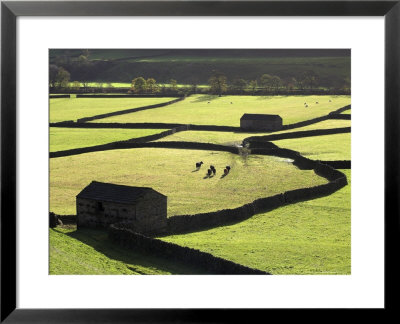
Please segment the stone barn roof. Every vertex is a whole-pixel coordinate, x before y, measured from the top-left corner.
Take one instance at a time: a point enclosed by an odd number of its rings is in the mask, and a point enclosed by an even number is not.
[[[80,198],[89,199],[101,201],[113,202],[125,204],[134,204],[147,193],[154,192],[161,196],[165,197],[165,196],[151,188],[145,187],[137,187],[98,182],[97,181],[93,181],[88,185],[75,197]]]
[[[279,115],[263,114],[249,114],[245,113],[241,118],[241,120],[255,120],[274,121],[281,121],[282,119]]]

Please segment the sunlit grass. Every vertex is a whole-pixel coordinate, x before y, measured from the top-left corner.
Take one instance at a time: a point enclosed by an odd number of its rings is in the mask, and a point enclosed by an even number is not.
[[[169,98],[166,97],[162,98],[64,98],[50,99],[50,122],[59,122],[68,120],[72,120],[76,121],[77,119],[122,110],[155,104],[173,100],[175,98]]]
[[[96,120],[96,122],[117,122],[121,123],[130,122],[156,122],[190,124],[240,126],[240,119],[244,113],[273,114],[279,114],[283,119],[283,124],[289,124],[325,115],[339,108],[350,104],[350,96],[272,96],[268,97],[256,96],[226,96],[194,95],[172,105],[149,111],[143,111]],[[308,103],[309,107],[305,109],[304,102]]]
[[[196,150],[146,148],[139,149],[116,150],[83,154],[66,157],[50,159],[50,210],[59,214],[75,214],[76,208],[75,196],[93,180],[133,186],[140,186],[151,187],[168,197],[168,215],[193,214],[238,207],[255,199],[272,195],[293,189],[314,186],[328,181],[309,170],[300,170],[285,160],[274,157],[252,155],[245,158],[232,153]],[[217,171],[216,176],[205,179],[206,171],[210,164],[214,165]],[[231,165],[231,171],[228,176],[220,178],[226,165]],[[194,170],[197,161],[203,161],[205,165],[198,171]]]
[[[229,260],[251,267],[267,271],[273,274],[351,274],[351,170],[340,170],[347,175],[349,185],[329,196],[279,208],[270,212],[256,215],[249,219],[234,225],[220,227],[204,231],[188,234],[163,237],[162,240],[198,249]]]
[[[84,147],[88,147],[112,142],[125,140],[156,134],[166,130],[167,129],[96,129],[74,128],[62,128],[50,127],[50,152],[65,150]]]

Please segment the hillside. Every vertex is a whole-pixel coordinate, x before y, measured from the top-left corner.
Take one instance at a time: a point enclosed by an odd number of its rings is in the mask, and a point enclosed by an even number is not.
[[[260,78],[262,74],[269,74],[276,75],[283,79],[294,77],[299,78],[307,71],[313,72],[317,75],[321,86],[329,87],[342,86],[344,79],[350,79],[350,50],[344,50],[220,50],[159,50],[139,49],[101,50],[91,49],[87,52],[80,50],[56,49],[58,50],[50,50],[50,63],[63,67],[71,73],[71,80],[84,81],[119,82],[130,82],[134,77],[155,78],[158,83],[167,83],[172,78],[183,84],[206,84],[212,72],[217,70],[225,74],[229,82],[236,78],[242,78],[246,80],[255,80]],[[79,58],[84,52],[87,58],[84,62]]]

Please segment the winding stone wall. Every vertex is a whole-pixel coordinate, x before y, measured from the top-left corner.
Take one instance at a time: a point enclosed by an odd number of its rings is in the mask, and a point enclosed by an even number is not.
[[[177,99],[163,103],[145,106],[117,111],[104,114],[97,115],[83,118],[76,120],[81,123],[98,119],[100,119],[114,116],[126,114],[135,112],[140,111],[157,108],[167,106],[183,100],[186,98],[182,97]]]
[[[169,260],[176,260],[195,267],[200,268],[211,274],[253,274],[266,275],[270,273],[247,267],[222,258],[216,257],[211,254],[194,249],[167,242],[139,234],[134,232],[122,224],[113,224],[108,229],[109,239],[114,242],[119,244],[127,248],[149,255],[165,258]]]

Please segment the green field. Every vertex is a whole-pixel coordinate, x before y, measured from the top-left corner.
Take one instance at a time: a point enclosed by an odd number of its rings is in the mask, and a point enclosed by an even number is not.
[[[280,115],[283,119],[283,124],[290,124],[325,115],[337,109],[350,104],[350,96],[276,96],[272,97],[250,96],[227,96],[193,95],[180,102],[164,107],[96,120],[96,122],[138,123],[145,122],[175,123],[188,124],[213,125],[240,126],[240,118],[245,113],[276,114]],[[308,103],[309,107],[305,109],[304,102]]]
[[[288,130],[284,131],[264,133],[224,132],[210,131],[190,131],[178,132],[172,135],[162,138],[156,141],[179,141],[198,142],[219,144],[226,145],[238,145],[242,143],[243,139],[253,136],[263,136],[267,135],[285,133],[289,133],[298,131],[302,131],[320,129],[326,129],[346,127],[351,127],[351,121],[345,120],[327,120],[307,126]]]
[[[289,190],[314,186],[328,182],[310,170],[300,170],[286,159],[270,156],[254,155],[242,156],[225,152],[155,148],[130,149],[103,151],[50,159],[50,210],[58,214],[76,215],[76,195],[93,180],[134,186],[149,186],[168,196],[168,216],[199,213],[237,207],[261,197],[266,197]],[[184,246],[192,247],[235,262],[275,274],[351,274],[351,268],[351,170],[343,170],[350,184],[329,196],[282,207],[267,213],[258,214],[245,221],[234,224],[182,235],[166,236],[160,239]],[[170,106],[98,120],[95,122],[164,122],[239,126],[239,120],[243,112],[281,114],[285,125],[327,114],[350,103],[349,96],[299,96],[281,97],[224,96],[220,98],[214,96],[196,95]],[[140,254],[109,242],[106,231],[92,230],[78,230],[71,225],[50,229],[50,274],[202,274],[201,270],[163,259]],[[50,151],[84,147],[159,133],[165,129],[84,129],[51,127],[50,132]],[[168,101],[174,98],[148,98],[152,103],[143,103],[142,98],[116,99],[50,99],[50,116],[58,121],[74,119],[115,110],[127,109],[155,103],[154,100]],[[313,160],[351,160],[351,133],[272,141],[280,147],[292,149]],[[168,136],[158,141],[192,141],[229,145],[240,144],[245,137],[311,130],[350,127],[350,120],[327,120],[304,127],[269,133],[256,133],[187,131]],[[211,163],[217,168],[217,176],[206,178],[206,171]],[[228,164],[233,168],[227,177],[221,177],[223,168]],[[194,169],[197,161],[205,162],[199,172]],[[304,102],[308,102],[310,108],[304,108]]]
[[[185,246],[198,249],[243,265],[267,271],[273,274],[351,274],[351,188],[350,184],[351,170],[341,170],[348,177],[349,185],[329,196],[279,208],[267,213],[258,214],[247,220],[234,225],[226,226],[184,235],[176,235],[162,238],[163,240]]]
[[[314,160],[351,160],[351,133],[345,133],[343,134],[339,134],[319,136],[301,138],[289,139],[274,141],[272,142],[282,148],[288,148],[300,152],[304,156]]]
[[[156,104],[170,101],[175,98],[95,98],[58,98],[56,99],[50,99],[50,122],[59,122],[69,120],[73,120],[75,121],[80,118],[89,117],[100,114],[103,114],[121,110]]]
[[[344,111],[343,110],[342,114],[351,114],[351,109],[348,110]]]
[[[75,214],[76,204],[75,197],[81,190],[93,180],[133,186],[144,186],[150,187],[168,196],[168,216],[184,214],[193,214],[237,207],[250,202],[258,198],[270,196],[292,189],[314,186],[328,182],[323,178],[318,176],[312,171],[300,170],[284,159],[274,157],[253,155],[246,158],[232,153],[195,150],[146,148],[136,149],[116,150],[83,154],[59,158],[50,159],[50,210],[58,214]],[[217,170],[216,176],[209,178],[204,178],[209,164],[213,164]],[[233,168],[227,177],[221,178],[222,171],[227,164]],[[195,171],[195,165],[196,161],[203,161],[206,165],[199,171]],[[283,177],[291,181],[282,181]]]
[[[132,275],[151,274],[155,275],[176,274],[202,274],[201,270],[192,268],[186,265],[175,261],[147,256],[138,253],[133,250],[127,250],[109,241],[105,231],[86,229],[81,229],[77,232],[75,227],[58,227],[55,229],[50,229],[49,233],[50,241],[50,253],[49,274],[64,275],[106,275],[110,274],[119,275]]]
[[[53,152],[97,145],[104,144],[116,141],[121,141],[160,133],[168,129],[96,129],[74,128],[64,128],[50,127],[50,152]]]

